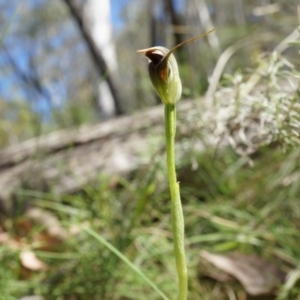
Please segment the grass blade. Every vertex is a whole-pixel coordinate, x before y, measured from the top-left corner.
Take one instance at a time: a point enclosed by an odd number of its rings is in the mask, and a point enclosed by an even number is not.
[[[169,299],[152,281],[138,268],[131,262],[117,249],[110,243],[108,241],[98,234],[93,230],[86,227],[82,229],[85,230],[88,234],[92,236],[98,241],[106,247],[112,252],[126,264],[136,273],[147,283],[165,300],[169,300]]]

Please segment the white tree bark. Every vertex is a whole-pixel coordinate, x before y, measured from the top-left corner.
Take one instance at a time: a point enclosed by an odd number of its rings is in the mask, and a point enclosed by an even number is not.
[[[206,3],[205,0],[200,0],[198,1],[199,2],[195,1],[194,2],[196,6],[199,17],[199,19],[205,30],[206,31],[208,31],[215,27],[210,16],[210,13]],[[218,37],[216,33],[217,32],[213,32],[207,36],[208,41],[215,54],[219,55],[221,53],[221,49]]]
[[[108,68],[107,72],[116,79],[118,71],[117,59],[113,37],[113,30],[110,18],[110,0],[86,0],[85,2],[83,14],[84,18],[84,22],[86,26],[90,32],[93,39],[96,45],[102,54],[107,64]],[[110,117],[116,115],[116,108],[114,104],[113,97],[108,86],[107,82],[102,78],[99,83],[98,94],[98,104],[100,108],[102,117]]]

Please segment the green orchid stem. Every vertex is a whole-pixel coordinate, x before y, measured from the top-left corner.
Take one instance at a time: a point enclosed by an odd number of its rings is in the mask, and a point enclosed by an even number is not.
[[[184,220],[180,195],[179,183],[177,182],[175,166],[175,149],[176,119],[176,108],[174,104],[166,104],[165,107],[165,129],[166,139],[167,159],[167,163],[169,182],[171,196],[172,206],[172,211],[171,215],[172,219],[172,225],[174,245],[174,249],[178,276],[179,286],[178,300],[187,300],[187,281],[188,283],[184,243]]]

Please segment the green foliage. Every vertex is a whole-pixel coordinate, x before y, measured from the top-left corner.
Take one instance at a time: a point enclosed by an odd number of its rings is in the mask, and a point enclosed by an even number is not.
[[[273,261],[278,261],[286,272],[295,270],[290,279],[283,287],[279,299],[295,300],[299,298],[300,287],[297,270],[300,253],[299,247],[300,211],[298,200],[300,196],[300,154],[297,134],[299,126],[299,82],[297,69],[283,57],[273,54],[261,58],[256,70],[246,76],[239,74],[227,77],[226,86],[219,88],[215,95],[214,110],[192,109],[186,116],[181,116],[177,134],[180,139],[178,167],[185,218],[186,248],[189,273],[189,299],[228,299],[227,293],[244,294],[242,287],[220,283],[216,285],[200,277],[206,268],[199,254],[200,249],[216,253],[238,252],[245,253],[254,253]],[[96,234],[117,249],[163,291],[171,299],[177,289],[169,215],[170,207],[165,170],[160,162],[165,159],[156,151],[152,154],[157,162],[132,174],[130,179],[101,177],[95,185],[84,187],[81,195],[59,196],[20,190],[33,204],[50,211],[59,218],[61,224],[70,234],[69,238],[59,243],[47,242],[48,237],[44,227],[37,224],[28,227],[29,232],[23,236],[17,248],[1,247],[1,261],[0,274],[4,299],[14,299],[26,295],[40,295],[48,299],[162,299],[137,273],[132,271],[116,254],[81,228],[90,228]],[[18,259],[18,252],[31,248],[49,268],[36,272],[25,272]],[[19,217],[1,222],[1,228],[8,233],[11,240],[19,241]],[[211,141],[211,137],[218,137],[218,147]],[[36,240],[38,236],[44,236],[44,245]],[[199,141],[206,151],[197,151]]]
[[[242,38],[252,32],[264,41],[254,43],[251,36],[233,61],[226,66],[228,71],[242,65],[241,71],[223,77],[213,98],[204,103],[195,103],[195,108],[185,115],[177,114],[180,119],[177,134],[179,138],[177,167],[184,206],[187,257],[189,273],[189,299],[226,300],[234,297],[244,299],[245,293],[240,286],[206,280],[202,277],[207,266],[199,254],[200,249],[216,253],[254,253],[280,264],[289,275],[289,279],[279,290],[278,300],[300,300],[299,264],[300,256],[299,240],[300,224],[300,157],[299,144],[300,106],[299,69],[298,42],[289,51],[291,59],[275,53],[260,55],[265,46],[267,34],[274,44],[272,32],[279,29],[283,36],[296,24],[287,12],[283,27],[276,14],[270,16],[257,25],[246,28],[242,25],[237,33],[237,27],[218,29],[222,47],[231,46],[236,35]],[[162,299],[147,283],[111,250],[81,228],[89,228],[125,256],[171,299],[177,289],[169,211],[170,205],[166,171],[160,162],[166,160],[157,149],[144,154],[153,158],[148,166],[136,171],[127,178],[100,178],[96,183],[83,187],[83,192],[73,195],[60,195],[24,190],[19,191],[19,196],[57,217],[60,226],[68,232],[68,237],[61,241],[50,236],[45,225],[33,221],[26,215],[11,217],[0,215],[0,300],[13,300],[29,295],[38,295],[51,300],[90,300]],[[151,88],[131,53],[147,41],[142,30],[136,31],[129,25],[119,39],[121,56],[120,71],[125,86],[124,95],[136,102],[129,107],[139,107],[154,101],[152,97],[143,97]],[[24,105],[1,101],[0,147],[45,132],[45,124],[41,125],[39,117]],[[186,95],[195,95],[194,88],[201,92],[208,83],[206,74],[210,74],[212,60],[207,66],[204,62],[211,57],[210,48],[202,44],[201,53],[193,56],[189,66],[181,66],[184,74],[183,81]],[[84,111],[86,99],[91,99],[92,90],[83,83],[79,99],[84,105],[66,105],[67,110],[55,112],[50,128],[73,126],[92,118],[93,113]],[[29,271],[20,263],[20,253],[29,248],[48,266],[38,271]],[[133,21],[140,25],[144,23],[144,16],[139,11]],[[124,40],[134,48],[124,47]],[[253,68],[245,71],[245,63]],[[133,76],[137,86],[131,86]],[[128,65],[135,69],[128,73]],[[263,29],[266,35],[257,34]],[[225,1],[218,5],[229,4]],[[272,43],[266,47],[272,49]]]
[[[15,143],[29,138],[33,136],[38,136],[41,132],[41,123],[40,116],[32,111],[29,106],[22,102],[7,102],[0,99],[0,104],[1,108],[0,115],[0,148],[5,146],[9,144]]]

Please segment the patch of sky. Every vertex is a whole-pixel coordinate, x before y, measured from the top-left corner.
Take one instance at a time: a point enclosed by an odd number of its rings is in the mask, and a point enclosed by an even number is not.
[[[112,0],[110,1],[111,9],[111,21],[115,31],[117,31],[121,30],[124,25],[124,21],[121,16],[121,14],[124,8],[128,5],[129,1],[130,0]]]

